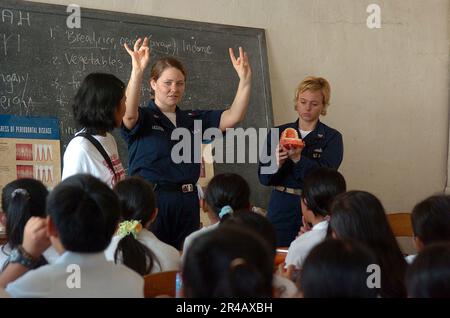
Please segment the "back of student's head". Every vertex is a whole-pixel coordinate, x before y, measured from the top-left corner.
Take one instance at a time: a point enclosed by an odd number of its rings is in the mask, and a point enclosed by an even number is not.
[[[213,177],[209,182],[205,192],[205,202],[209,207],[218,217],[223,207],[230,206],[234,211],[244,209],[248,209],[250,205],[250,188],[246,180],[239,175],[232,173],[226,173],[222,174],[219,174]]]
[[[406,285],[409,297],[416,298],[450,298],[450,242],[440,242],[427,245],[418,255],[412,264],[408,269],[406,275]]]
[[[113,130],[115,126],[115,113],[125,93],[125,85],[122,81],[112,74],[100,73],[91,73],[85,77],[73,100],[72,108],[74,117],[77,124],[80,128],[86,128],[87,132],[94,134],[104,133]]]
[[[233,212],[231,216],[221,223],[221,226],[227,226],[232,225],[238,227],[240,227],[244,230],[252,231],[259,236],[264,239],[271,248],[273,252],[273,256],[275,256],[276,244],[276,233],[273,225],[266,217],[248,210],[240,210]]]
[[[5,226],[9,244],[12,249],[21,244],[22,244],[25,225],[30,218],[34,216],[41,217],[45,217],[46,205],[46,200],[48,193],[48,191],[42,182],[38,181],[38,180],[25,178],[16,180],[9,183],[2,189],[2,208],[6,218],[6,224]]]
[[[378,291],[376,288],[370,288],[367,283],[369,274],[367,270],[369,265],[376,263],[376,258],[371,250],[355,241],[349,240],[339,240],[327,239],[313,248],[305,260],[300,279],[299,289],[305,298],[372,298],[377,297]]]
[[[100,252],[106,249],[109,244],[114,233],[119,220],[120,212],[120,208],[118,199],[115,193],[104,183],[91,175],[79,174],[70,177],[64,180],[49,194],[47,202],[47,213],[51,218],[56,227],[59,239],[66,250],[74,252],[91,253]]]
[[[271,249],[264,240],[254,233],[235,226],[224,226],[196,237],[187,253],[183,268],[183,283],[185,297],[272,297],[273,258]]]
[[[323,167],[314,170],[308,174],[304,181],[304,184],[302,194],[302,198],[307,207],[316,215],[325,216],[329,215],[329,211],[330,205],[335,196],[346,191],[346,183],[344,177],[337,170]]]
[[[364,191],[351,191],[338,195],[334,200],[331,207],[331,212],[330,229],[339,238],[356,240],[370,247],[375,253],[382,270],[382,278],[381,297],[402,297],[406,295],[404,284],[404,276],[406,268],[406,263],[388,222],[384,209],[380,201],[373,195]]]
[[[436,195],[428,198],[417,204],[412,211],[411,218],[414,235],[419,238],[424,245],[427,245],[435,242],[444,241],[450,241],[450,195]]]
[[[123,235],[118,244],[114,256],[115,263],[119,263],[119,259],[127,266],[142,275],[149,274],[152,270],[156,261],[156,257],[150,249],[139,241],[134,235],[138,233],[154,216],[156,212],[156,202],[153,187],[149,182],[139,177],[130,177],[121,181],[115,185],[113,190],[117,195],[119,200],[121,213],[121,222],[134,222],[134,224],[128,223],[133,226],[130,232],[118,235]]]

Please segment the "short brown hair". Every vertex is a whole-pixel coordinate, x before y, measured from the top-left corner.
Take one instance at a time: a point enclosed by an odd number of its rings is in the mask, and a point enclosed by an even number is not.
[[[154,80],[157,81],[158,79],[164,71],[165,70],[172,67],[178,69],[184,76],[186,81],[186,72],[184,67],[180,61],[174,58],[170,57],[166,57],[158,60],[156,62],[153,66],[151,70],[150,80]]]

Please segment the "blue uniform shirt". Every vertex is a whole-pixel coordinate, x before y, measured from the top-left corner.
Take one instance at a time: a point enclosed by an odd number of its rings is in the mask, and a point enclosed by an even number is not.
[[[180,141],[178,140],[171,140],[172,131],[176,128],[168,118],[162,113],[153,100],[151,100],[147,107],[139,107],[139,118],[134,128],[129,130],[122,125],[121,133],[128,145],[129,163],[129,175],[140,175],[145,179],[155,183],[197,183],[200,173],[200,163],[181,163],[176,163],[172,161],[171,155],[172,147]],[[213,127],[218,128],[223,110],[213,110],[185,111],[176,107],[176,119],[177,127],[187,128],[190,132],[191,142],[191,152],[193,160],[194,151],[201,151],[201,149],[194,149],[194,134],[203,133],[207,129]],[[194,131],[194,120],[202,120],[202,131]]]
[[[336,130],[327,126],[319,121],[314,130],[307,135],[303,140],[305,143],[305,147],[301,153],[301,158],[299,162],[295,163],[288,158],[277,172],[273,174],[261,174],[261,169],[259,169],[259,178],[261,183],[268,186],[282,186],[299,189],[303,188],[303,181],[307,174],[316,168],[321,167],[338,168],[342,162],[343,156],[343,144],[342,135]],[[281,136],[282,132],[287,128],[293,128],[297,130],[299,137],[300,135],[298,128],[299,119],[295,122],[282,125],[277,127]],[[270,150],[271,142],[270,133],[267,139],[267,149]],[[273,160],[276,160],[275,154],[273,154]]]

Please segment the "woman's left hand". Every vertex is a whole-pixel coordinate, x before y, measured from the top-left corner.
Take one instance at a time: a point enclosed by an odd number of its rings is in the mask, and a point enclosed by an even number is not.
[[[241,81],[250,81],[251,77],[251,69],[247,53],[245,52],[244,51],[242,47],[239,47],[239,57],[236,59],[232,48],[229,48],[230,59],[231,59],[233,66],[235,69]]]

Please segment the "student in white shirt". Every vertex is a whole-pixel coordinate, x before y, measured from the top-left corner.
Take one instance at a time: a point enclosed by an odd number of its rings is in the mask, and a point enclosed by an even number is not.
[[[330,205],[335,196],[346,191],[346,183],[344,178],[337,170],[329,168],[318,168],[309,174],[305,179],[301,202],[301,206],[303,213],[303,224],[307,224],[301,230],[302,234],[295,239],[290,245],[285,261],[287,267],[292,266],[297,270],[301,269],[302,265],[311,249],[325,239],[327,233],[329,218],[329,211]]]
[[[11,182],[5,185],[2,190],[2,206],[1,221],[5,228],[7,237],[7,241],[5,245],[0,246],[0,272],[8,265],[10,255],[13,249],[22,244],[24,228],[28,220],[34,216],[41,217],[45,217],[46,203],[46,199],[48,194],[48,190],[42,182],[34,179],[22,178]],[[50,247],[36,265],[38,267],[53,262],[58,256],[55,250]]]
[[[232,173],[225,173],[214,176],[209,182],[205,192],[205,197],[202,201],[203,210],[206,212],[209,218],[211,225],[196,231],[187,236],[184,242],[182,258],[185,256],[187,251],[195,238],[206,232],[216,229],[221,221],[226,219],[234,211],[246,209],[250,209],[250,188],[246,180],[239,175]]]
[[[444,241],[450,242],[450,195],[435,195],[427,198],[416,205],[413,209],[411,215],[411,221],[414,234],[413,238],[415,247],[418,252],[422,250],[427,246],[433,243]],[[404,259],[410,264],[415,260],[416,255],[409,255]]]
[[[70,176],[80,173],[88,173],[100,179],[112,188],[114,184],[125,178],[125,172],[119,158],[116,141],[110,133],[114,128],[120,128],[125,111],[125,84],[119,79],[112,74],[98,73],[91,73],[84,79],[73,100],[73,113],[77,126],[81,129],[70,142],[65,150],[63,163],[62,180]],[[79,134],[87,134],[97,141],[105,151],[110,160],[103,156],[90,140]]]
[[[47,201],[47,220],[36,218],[30,219],[25,228],[25,238],[28,232],[32,234],[31,238],[16,250],[16,255],[22,255],[10,263],[0,278],[0,284],[3,288],[7,283],[6,291],[13,297],[49,298],[62,297],[143,297],[144,282],[142,277],[133,271],[122,265],[117,265],[106,260],[104,251],[110,242],[119,220],[119,203],[116,195],[110,188],[98,179],[89,175],[75,175],[61,182],[50,194]],[[12,282],[5,281],[4,277],[10,274],[9,267],[13,268],[18,271],[24,268],[31,268],[36,259],[48,246],[48,240],[61,255],[54,264],[46,265],[27,272]],[[48,237],[42,233],[48,233]],[[39,244],[39,248],[34,247]]]
[[[123,264],[142,275],[164,271],[180,270],[181,262],[179,251],[173,247],[161,241],[148,229],[156,217],[157,211],[154,192],[151,184],[144,179],[139,177],[131,177],[117,183],[113,190],[118,196],[121,208],[121,222],[117,231],[105,253],[107,259],[115,262]]]

